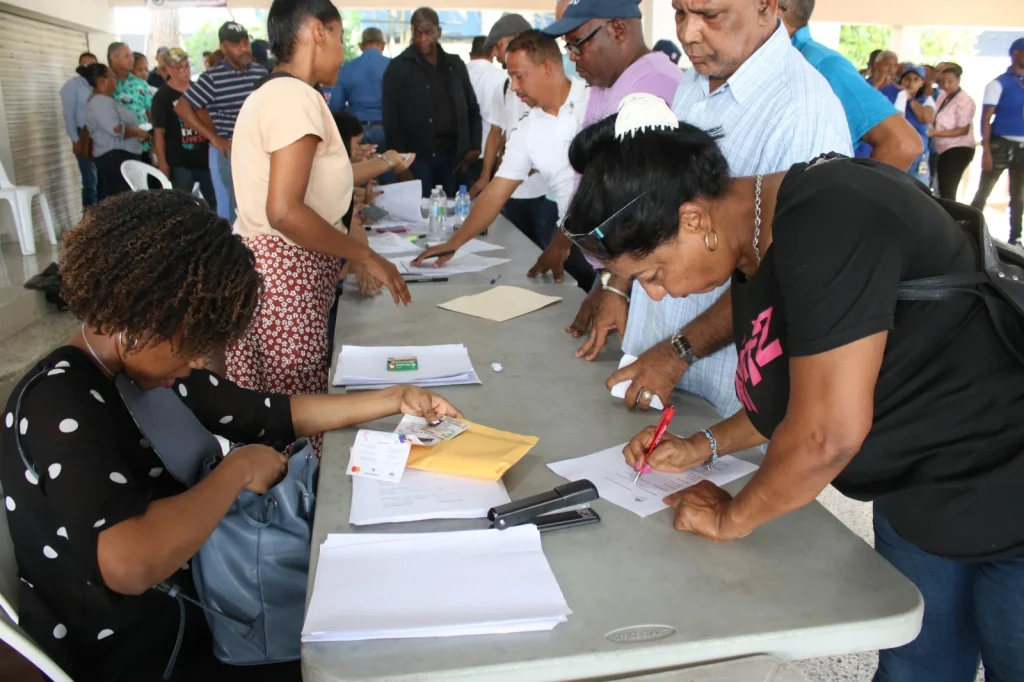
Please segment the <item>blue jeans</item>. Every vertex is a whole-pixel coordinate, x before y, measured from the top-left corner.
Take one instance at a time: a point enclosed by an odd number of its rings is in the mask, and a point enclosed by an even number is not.
[[[192,194],[195,183],[199,183],[201,194],[211,210],[217,212],[217,198],[210,168],[193,169],[175,166],[172,170],[172,186],[176,190]]]
[[[502,214],[511,222],[528,238],[543,250],[551,243],[558,221],[558,209],[557,204],[543,196],[531,199],[509,199],[502,210]]]
[[[95,164],[92,159],[83,157],[76,157],[82,180],[82,202],[83,208],[95,205],[98,201],[98,172]]]
[[[874,515],[875,546],[877,551],[919,588],[925,600],[922,631],[913,642],[899,648],[881,651],[874,682],[974,682],[979,660],[984,664],[987,682],[1018,682],[1024,679],[1024,557],[986,562],[957,561],[929,554],[900,537],[876,508]]]
[[[431,154],[418,155],[409,169],[414,177],[422,181],[422,198],[429,198],[435,186],[441,185],[449,198],[453,198],[457,191],[455,170],[461,160],[456,157],[456,141],[438,140],[435,144],[435,152]]]
[[[218,215],[233,224],[235,219],[236,209],[233,187],[231,180],[230,160],[225,160],[222,154],[212,146],[209,149],[209,165],[212,177],[216,199],[217,211]],[[228,182],[224,183],[224,169],[225,165]]]

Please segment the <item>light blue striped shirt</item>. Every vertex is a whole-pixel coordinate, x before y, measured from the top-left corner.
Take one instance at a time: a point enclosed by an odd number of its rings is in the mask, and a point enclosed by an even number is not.
[[[719,129],[724,136],[718,143],[735,177],[784,171],[794,165],[831,151],[852,155],[851,137],[843,108],[826,81],[792,45],[787,32],[780,22],[774,34],[716,92],[710,92],[709,79],[692,68],[683,76],[672,107],[680,120],[707,130]],[[666,298],[656,303],[649,298],[638,283],[634,282],[623,352],[637,356],[682,329],[716,302],[729,287],[728,282],[713,292],[676,299]],[[677,388],[699,395],[713,405],[722,417],[728,417],[741,409],[733,388],[738,354],[732,345],[690,367]]]

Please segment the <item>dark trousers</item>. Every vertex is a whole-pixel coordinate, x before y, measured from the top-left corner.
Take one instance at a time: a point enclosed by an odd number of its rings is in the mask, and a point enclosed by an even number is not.
[[[975,157],[976,151],[975,147],[954,147],[938,155],[938,172],[937,170],[939,196],[944,199],[957,200],[957,191],[965,171]]]
[[[94,205],[98,202],[98,171],[95,163],[91,158],[81,157],[76,157],[82,180],[82,204],[84,208]]]
[[[192,194],[195,183],[199,183],[200,190],[211,211],[216,212],[217,208],[217,203],[211,170],[207,167],[199,169],[176,167],[172,169],[172,186],[176,190]]]
[[[1024,211],[1024,144],[993,135],[990,142],[993,159],[992,170],[983,172],[977,193],[972,204],[976,209],[983,210],[992,190],[1005,170],[1009,170],[1010,200],[1010,242],[1020,240],[1022,233],[1022,211]]]
[[[511,199],[507,202],[502,210],[502,214],[511,222],[529,239],[541,249],[545,249],[550,243],[557,227],[558,217],[558,209],[556,203],[543,196],[531,199]]]
[[[985,562],[959,561],[929,554],[901,537],[875,508],[874,514],[875,550],[916,585],[924,598],[924,614],[921,632],[913,642],[898,648],[881,651],[874,682],[974,682],[980,658],[989,682],[1007,682],[1024,680],[1024,557]]]
[[[437,140],[433,154],[418,155],[411,166],[410,171],[415,178],[422,181],[422,192],[423,198],[428,198],[435,187],[441,184],[448,198],[453,198],[457,191],[457,184],[455,170],[461,160],[456,157],[456,142],[452,140]]]
[[[132,190],[121,173],[121,165],[127,160],[141,160],[139,156],[120,150],[113,150],[95,158],[95,164],[98,172],[99,184],[99,194],[98,198],[101,202],[104,198]]]

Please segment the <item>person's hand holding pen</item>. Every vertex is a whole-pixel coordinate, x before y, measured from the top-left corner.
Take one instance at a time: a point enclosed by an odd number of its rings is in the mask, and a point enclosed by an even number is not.
[[[461,245],[451,240],[427,249],[412,261],[411,265],[418,267],[426,260],[434,259],[433,267],[438,268],[442,267],[456,254],[457,250]]]
[[[697,467],[705,463],[712,455],[708,439],[699,433],[695,437],[683,438],[665,431],[661,441],[643,462],[658,428],[651,425],[639,433],[624,447],[623,454],[628,465],[636,471],[643,473],[649,473],[654,470],[669,473],[680,473]]]

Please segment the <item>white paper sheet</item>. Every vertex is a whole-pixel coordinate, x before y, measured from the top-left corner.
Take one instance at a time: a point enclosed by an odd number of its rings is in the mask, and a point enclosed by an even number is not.
[[[425,261],[421,266],[410,265],[417,256],[400,257],[388,259],[404,274],[409,274],[431,276],[447,276],[479,272],[491,267],[511,262],[511,259],[494,258],[461,251],[456,254],[446,264],[439,268],[434,268],[432,260]]]
[[[667,508],[662,499],[669,495],[706,479],[721,486],[757,470],[758,466],[730,456],[721,457],[711,473],[701,467],[679,474],[670,474],[654,472],[642,475],[635,486],[632,482],[636,472],[626,464],[622,453],[625,443],[588,456],[547,464],[553,472],[571,481],[586,479],[594,483],[601,498],[639,515],[645,517]]]
[[[623,381],[613,386],[611,390],[611,395],[616,398],[624,399],[627,391],[633,381]],[[636,362],[638,357],[626,354],[621,360],[619,366],[619,370]],[[651,400],[650,407],[657,410],[664,410],[664,406],[659,396],[655,395]]]
[[[302,641],[349,641],[503,633],[548,630],[567,620],[570,610],[545,557],[536,526],[524,525],[504,531],[490,530],[464,531],[448,533],[331,535],[321,547],[311,599],[302,633]]]
[[[406,237],[393,233],[387,233],[385,234],[368,234],[368,243],[370,248],[379,254],[385,255],[396,254],[405,254],[422,251],[421,247],[412,242]]]
[[[375,205],[389,212],[393,221],[418,224],[423,222],[421,209],[422,189],[422,183],[419,179],[410,181],[400,182],[379,186],[374,201]]]
[[[484,253],[493,251],[504,250],[506,247],[486,242],[477,238],[473,238],[459,249],[460,252],[471,253]],[[439,245],[443,242],[428,242],[427,244],[430,248]]]
[[[485,518],[490,508],[510,503],[510,499],[503,483],[449,476],[407,468],[401,482],[394,484],[363,478],[354,478],[349,522],[354,525],[363,525],[406,522],[429,519],[462,519]]]
[[[395,385],[439,386],[444,385],[477,384],[481,383],[475,371],[465,346],[453,344],[433,346],[382,346],[376,347],[354,346],[342,346],[333,383],[337,386],[346,386],[352,389],[378,388]],[[417,357],[419,369],[412,371],[387,372],[387,361],[388,357]]]

